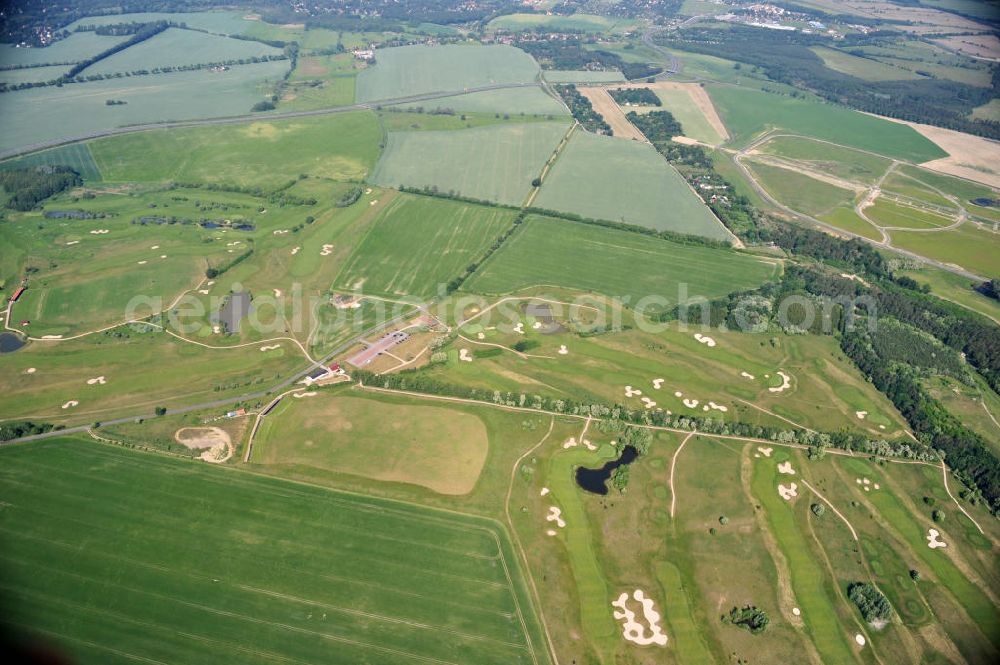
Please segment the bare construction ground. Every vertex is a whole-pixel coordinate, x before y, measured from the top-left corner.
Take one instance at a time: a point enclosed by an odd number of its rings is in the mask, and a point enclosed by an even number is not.
[[[926,168],[975,181],[996,188],[1000,188],[1000,142],[947,129],[915,123],[905,122],[947,152],[949,156],[920,164]]]
[[[605,120],[611,127],[615,137],[637,140],[647,142],[645,136],[636,128],[629,121],[622,110],[610,95],[605,87],[581,87],[578,91],[589,100],[597,112],[603,116]]]

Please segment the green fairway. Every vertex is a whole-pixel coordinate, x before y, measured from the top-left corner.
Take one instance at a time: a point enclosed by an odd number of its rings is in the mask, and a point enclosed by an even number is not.
[[[105,663],[141,660],[229,663],[298,662],[411,664],[416,662],[498,664],[549,663],[540,628],[506,535],[494,522],[272,479],[73,439],[60,439],[42,444],[7,448],[0,453],[5,504],[0,520],[5,546],[0,557],[4,572],[0,585],[17,609],[4,617],[24,631],[39,633],[81,662]]]
[[[716,297],[761,283],[777,272],[773,263],[727,250],[683,245],[634,233],[574,222],[535,216],[529,218],[500,251],[493,255],[466,284],[466,289],[475,292],[498,294],[514,292],[532,286],[554,286],[615,296],[631,296],[635,299],[656,294],[674,304],[678,301],[680,283],[686,284],[687,298]]]
[[[391,108],[420,109],[465,112],[472,113],[477,112],[502,113],[516,116],[527,115],[539,115],[558,116],[569,115],[563,104],[547,94],[539,86],[530,87],[505,89],[478,92],[398,105]]]
[[[874,222],[881,227],[911,229],[939,229],[955,223],[956,219],[908,205],[902,205],[882,197],[877,200],[875,204],[865,209],[865,214]]]
[[[538,76],[539,66],[527,53],[510,46],[483,46],[461,45],[431,46],[418,45],[379,49],[377,65],[365,69],[357,78],[357,101],[365,102],[404,97],[434,92],[460,92],[469,88],[502,84],[531,83]]]
[[[360,286],[364,292],[397,296],[410,295],[426,298],[437,294],[444,285],[464,272],[467,265],[478,260],[493,241],[513,224],[514,210],[487,207],[423,196],[401,195],[385,209],[354,251],[335,282],[335,288],[349,291]]]
[[[50,86],[0,94],[0,116],[4,116],[4,131],[0,136],[0,151],[62,138],[83,136],[93,132],[135,124],[249,114],[251,106],[268,96],[290,66],[287,60],[263,63],[239,65],[218,74],[207,69],[108,79],[58,87]],[[108,99],[126,101],[125,105],[106,105]]]
[[[910,127],[830,104],[801,100],[749,89],[711,85],[706,87],[725,124],[737,145],[746,145],[756,135],[769,129],[778,129],[832,142],[844,146],[870,151],[881,155],[918,162],[922,162],[947,156],[941,149]]]
[[[763,188],[774,198],[794,210],[815,216],[829,214],[837,208],[851,207],[856,193],[851,190],[842,188],[789,169],[754,161],[744,164],[752,171]]]
[[[520,205],[531,188],[531,180],[538,175],[569,126],[563,123],[539,122],[513,125],[494,125],[456,131],[390,132],[385,150],[370,179],[373,183],[390,187],[404,186],[421,188],[430,187],[442,192],[455,192],[464,196],[514,205]]]
[[[786,136],[779,136],[762,144],[758,149],[763,152],[787,159],[802,162],[810,169],[851,181],[867,185],[873,184],[884,175],[892,163],[891,160],[867,153],[806,138]]]
[[[579,214],[585,217],[628,223],[655,229],[702,236],[720,240],[727,239],[731,236],[679,174],[651,145],[577,131],[546,178],[534,204],[541,208]]]
[[[372,112],[353,112],[319,117],[277,121],[262,121],[234,125],[151,131],[98,140],[91,143],[91,152],[105,179],[109,181],[156,182],[170,180],[212,182],[270,189],[294,180],[302,173],[340,180],[361,180],[371,171],[378,154],[379,128]]]
[[[251,58],[282,55],[281,49],[255,41],[241,40],[189,30],[171,28],[160,33],[151,38],[102,60],[85,70],[86,75],[104,74],[109,75],[121,72],[132,72],[138,70],[149,70],[159,67],[214,63]],[[223,72],[217,75],[222,78]]]

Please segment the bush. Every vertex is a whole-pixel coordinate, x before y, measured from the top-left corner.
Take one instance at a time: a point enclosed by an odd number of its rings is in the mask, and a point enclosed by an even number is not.
[[[166,415],[167,411],[166,407],[161,406],[157,406],[155,409],[155,415],[158,416],[162,416]]]
[[[813,503],[810,507],[811,511],[818,517],[822,517],[825,513],[825,505],[817,503]]]
[[[915,569],[911,569],[909,572],[910,577],[914,582],[918,582],[921,580],[921,576],[920,572]]]
[[[523,352],[539,347],[539,342],[532,340],[521,340],[513,345],[513,349],[519,352]]]
[[[932,518],[934,522],[939,523],[943,522],[945,519],[945,513],[940,510],[934,510],[932,513]]]
[[[728,524],[729,520],[727,516],[724,515],[719,517],[719,523],[724,526]]]
[[[873,585],[869,583],[853,583],[848,588],[848,597],[858,608],[867,623],[876,625],[890,621],[893,615],[892,607],[886,597]]]
[[[611,479],[613,486],[621,492],[624,492],[628,484],[630,474],[628,465],[620,465],[612,472]]]
[[[746,628],[752,634],[758,634],[764,632],[769,623],[769,619],[764,611],[754,606],[748,605],[742,608],[733,607],[729,614],[721,617],[722,622],[739,626]]]

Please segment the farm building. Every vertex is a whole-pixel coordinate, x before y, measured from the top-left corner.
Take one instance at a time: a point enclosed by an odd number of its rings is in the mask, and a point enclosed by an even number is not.
[[[21,295],[23,294],[27,287],[22,286],[17,288],[9,300],[10,303],[16,303]]]

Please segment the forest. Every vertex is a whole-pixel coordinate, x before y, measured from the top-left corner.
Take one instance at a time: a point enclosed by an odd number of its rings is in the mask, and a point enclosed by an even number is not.
[[[571,84],[555,85],[556,90],[566,103],[575,119],[587,130],[599,134],[612,135],[613,131],[601,115],[594,110],[591,102],[578,91],[575,85]]]

